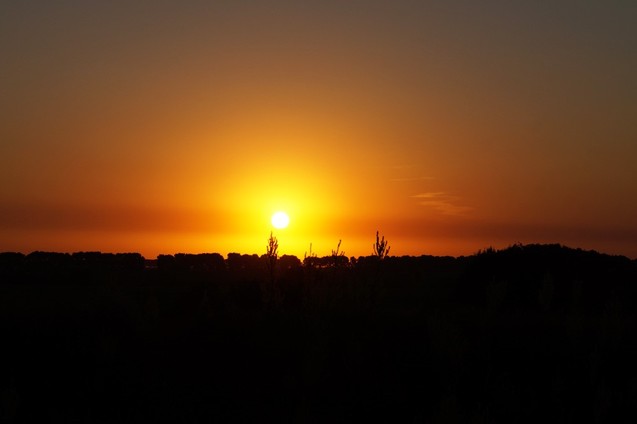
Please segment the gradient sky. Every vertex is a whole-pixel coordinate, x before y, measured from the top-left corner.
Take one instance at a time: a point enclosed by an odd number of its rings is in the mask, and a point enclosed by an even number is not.
[[[174,252],[264,253],[273,211],[286,210],[292,220],[287,230],[276,230],[281,252],[302,257],[311,242],[318,256],[330,254],[340,240],[347,256],[370,255],[377,229],[389,239],[393,255],[470,254],[487,247],[505,247],[514,243],[553,242],[637,258],[637,1],[622,1],[239,1],[142,1],[0,1],[0,251],[137,251],[148,257]]]

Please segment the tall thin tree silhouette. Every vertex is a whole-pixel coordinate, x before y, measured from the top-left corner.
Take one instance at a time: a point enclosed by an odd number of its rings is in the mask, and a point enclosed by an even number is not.
[[[376,241],[373,246],[373,256],[377,257],[382,260],[386,258],[389,254],[391,248],[383,235],[381,239],[379,236],[379,232],[377,230],[376,235]]]

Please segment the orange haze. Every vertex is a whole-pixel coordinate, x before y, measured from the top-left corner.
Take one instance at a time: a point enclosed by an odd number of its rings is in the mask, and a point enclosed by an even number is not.
[[[290,227],[276,231],[281,253],[302,256],[312,242],[314,253],[327,256],[340,240],[347,256],[370,255],[376,230],[388,237],[394,255],[466,255],[488,246],[505,247],[513,243],[552,242],[637,257],[637,128],[634,124],[637,105],[636,11],[629,3],[599,6],[478,4],[467,0],[456,5],[412,2],[278,2],[268,5],[151,2],[62,4],[42,1],[38,8],[17,2],[0,7],[0,251],[137,251],[148,257],[175,252],[263,253],[271,229],[270,214],[281,209],[291,215]]]

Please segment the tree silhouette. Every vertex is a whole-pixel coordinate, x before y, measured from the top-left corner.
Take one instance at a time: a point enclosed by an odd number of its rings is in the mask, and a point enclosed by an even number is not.
[[[373,256],[377,257],[382,260],[388,256],[391,248],[388,244],[383,235],[380,239],[378,230],[376,233],[376,241],[373,247]]]
[[[268,270],[270,274],[270,279],[273,283],[278,254],[278,242],[277,238],[273,236],[272,231],[268,240],[268,244],[266,247],[266,263]]]
[[[276,272],[278,256],[278,242],[277,238],[273,236],[272,232],[271,232],[266,249],[265,259],[267,268],[268,268],[269,278],[262,290],[263,301],[267,309],[277,308],[281,301],[279,292],[276,286]]]

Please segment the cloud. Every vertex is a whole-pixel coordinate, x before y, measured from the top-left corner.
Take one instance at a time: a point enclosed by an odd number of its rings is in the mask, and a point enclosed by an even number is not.
[[[418,204],[432,209],[444,215],[457,216],[462,216],[474,209],[470,207],[457,204],[459,198],[448,194],[444,192],[424,192],[426,193],[421,193],[411,196],[413,198],[418,199]]]

